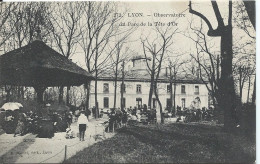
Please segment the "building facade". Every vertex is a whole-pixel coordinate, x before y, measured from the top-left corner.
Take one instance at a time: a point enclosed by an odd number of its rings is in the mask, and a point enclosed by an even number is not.
[[[147,72],[145,60],[143,57],[136,58],[132,59],[132,66],[128,67],[128,72],[131,72],[124,78],[124,82],[123,103],[126,108],[133,107],[140,107],[145,104],[148,105],[148,101],[150,86],[150,76]],[[208,91],[205,85],[201,81],[197,79],[193,76],[194,77],[187,77],[176,79],[175,84],[176,82],[175,102],[177,106],[189,108],[195,98],[199,97],[201,102],[201,107],[208,107]],[[99,77],[98,76],[97,87],[97,97],[98,107],[104,109],[114,108],[114,99],[115,81],[113,76],[108,76],[104,75]],[[170,80],[167,74],[167,69],[163,69],[166,70],[162,74],[158,80],[158,92],[159,98],[163,108],[163,110],[170,106],[171,102]],[[121,85],[122,81],[120,76],[117,81],[116,102],[116,108],[121,107]],[[95,106],[95,89],[94,80],[91,83],[90,107]],[[156,100],[155,96],[153,93],[152,102],[152,108],[159,108],[159,104]],[[171,87],[174,88],[174,86]]]

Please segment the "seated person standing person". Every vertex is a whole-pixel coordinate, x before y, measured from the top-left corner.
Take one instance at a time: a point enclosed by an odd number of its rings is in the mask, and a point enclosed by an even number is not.
[[[79,135],[80,141],[84,141],[84,138],[86,129],[88,122],[88,120],[86,116],[84,111],[83,110],[80,114],[80,116],[78,118],[78,122],[77,122],[79,129]]]

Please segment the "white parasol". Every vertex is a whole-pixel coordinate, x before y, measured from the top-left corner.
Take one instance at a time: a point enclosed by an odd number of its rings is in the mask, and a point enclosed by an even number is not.
[[[13,111],[19,109],[21,107],[23,107],[23,105],[19,103],[15,102],[7,102],[9,103],[5,103],[2,107],[2,109],[8,110],[12,110]]]

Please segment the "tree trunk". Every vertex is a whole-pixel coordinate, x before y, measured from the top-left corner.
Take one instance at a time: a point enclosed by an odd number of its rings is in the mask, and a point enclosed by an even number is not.
[[[174,67],[174,76],[173,74],[174,78],[173,86],[174,84],[173,98],[173,108],[174,112],[173,110],[173,116],[176,116],[176,74],[177,74],[175,66]]]
[[[252,24],[255,30],[257,28],[255,28],[256,26],[256,22],[255,18],[256,14],[255,9],[256,11],[256,7],[255,4],[256,6],[256,1],[243,1],[245,6],[245,8],[249,17],[250,21]]]
[[[124,96],[123,98],[123,91],[124,93],[123,89],[124,85],[123,87],[124,83],[124,81],[122,81],[121,86],[121,97],[120,101],[121,99],[120,107],[121,105],[121,109],[122,111],[124,107],[123,104],[124,104],[123,100]]]
[[[18,96],[19,100],[21,97],[23,100],[24,96],[24,91],[23,86],[19,86],[17,87],[18,91],[17,94],[18,92]]]
[[[97,83],[97,71],[96,69],[95,78],[95,107],[96,111],[95,109],[96,115],[95,113],[95,118],[97,118],[98,110],[98,106],[97,108],[98,104],[97,106],[98,103],[97,98],[97,86],[98,88]]]
[[[170,101],[171,99],[170,104],[170,113],[174,113],[173,110],[173,87],[172,86],[173,84],[171,79],[170,84]]]
[[[21,98],[24,99],[24,88],[25,87],[21,86]]]
[[[97,92],[97,86],[98,88],[97,84],[98,70],[98,61],[99,49],[98,44],[99,32],[100,32],[99,30],[96,34],[96,46],[95,61],[94,65],[95,71],[95,111],[96,115],[95,113],[95,118],[97,118],[98,112],[98,107]]]
[[[90,94],[90,83],[89,81],[86,85],[85,83],[85,89],[87,90],[86,93],[86,100],[85,105],[89,110],[90,106],[89,104]]]
[[[150,106],[150,110],[152,106],[151,105],[152,98],[154,86],[154,72],[151,72],[151,80],[149,93],[148,102],[148,109]]]
[[[215,97],[217,96],[214,96],[214,93],[211,93],[211,97],[213,102],[213,106],[216,108],[216,100]]]
[[[239,95],[241,103],[242,101],[242,85],[241,87],[242,83],[241,85],[242,81],[242,74],[241,67],[239,67]]]
[[[117,78],[118,78],[117,74],[118,72],[116,67],[115,82],[114,80],[115,85],[114,90],[114,102],[113,106],[114,110],[116,108],[116,104],[117,90]]]
[[[150,108],[150,110],[152,106],[151,106],[153,91],[154,87],[155,73],[155,57],[156,59],[155,55],[157,54],[153,54],[153,59],[152,63],[151,76],[150,88],[148,100],[148,108]],[[154,52],[156,52],[156,45],[154,45]]]
[[[123,96],[124,92],[124,88],[125,90],[124,85],[124,67],[125,63],[123,60],[122,69],[122,77],[121,90],[121,109],[122,111],[124,107],[123,104],[124,103],[123,100],[124,96],[123,98],[124,94]]]
[[[192,10],[191,1],[189,1],[189,12],[198,16],[204,20],[207,24],[209,29],[208,34],[208,36],[219,37],[220,35],[221,39],[221,43],[220,47],[221,51],[221,77],[219,81],[219,93],[217,93],[218,98],[217,100],[220,107],[224,112],[224,129],[228,132],[230,132],[234,130],[237,121],[235,107],[236,109],[235,102],[236,98],[234,82],[232,71],[232,67],[233,51],[232,47],[233,43],[232,38],[232,1],[229,1],[228,24],[226,27],[224,24],[223,18],[222,18],[216,1],[211,0],[212,5],[218,24],[217,30],[213,30],[212,25],[211,25],[209,20],[202,14],[196,11]]]
[[[162,105],[159,99],[159,97],[157,91],[157,82],[154,82],[154,92],[155,90],[154,94],[155,92],[155,96],[160,108],[161,122],[163,125],[164,121],[164,120],[162,112]]]
[[[251,86],[251,79],[249,74],[248,78],[249,78],[248,86],[247,99],[247,103],[249,103],[250,92]]]
[[[230,24],[229,26],[223,27],[223,33],[221,37],[221,56],[222,60],[221,65],[221,74],[220,83],[221,91],[220,89],[221,95],[221,101],[219,102],[220,106],[224,111],[224,127],[226,131],[234,130],[236,123],[235,99],[236,95],[235,94],[235,90],[233,77],[232,72],[232,60],[233,56],[232,43],[232,27]]]
[[[47,87],[39,86],[35,86],[34,88],[37,94],[37,101],[40,105],[41,104],[43,103],[43,95],[44,91],[46,88]]]
[[[174,87],[173,100],[174,116],[176,116],[176,82],[174,82]],[[176,78],[175,77],[175,79],[176,79]]]
[[[70,105],[69,98],[70,86],[67,86],[67,90],[66,99],[66,104],[67,106]]]
[[[170,104],[170,112],[173,113],[174,113],[173,115],[175,116],[175,114],[174,112],[173,109],[174,111],[173,106],[173,86],[172,88],[173,84],[173,80],[172,71],[172,67],[170,67],[170,101],[171,99]]]
[[[59,104],[62,104],[63,102],[64,88],[64,86],[60,86],[59,91]]]
[[[7,94],[6,95],[6,102],[9,102],[10,101],[11,93],[10,93],[12,89],[12,85],[9,89],[5,84],[5,90]]]
[[[21,97],[21,87],[19,86],[17,86],[17,96],[19,100]]]
[[[255,75],[254,88],[253,88],[252,101],[253,104],[256,104],[256,75]]]

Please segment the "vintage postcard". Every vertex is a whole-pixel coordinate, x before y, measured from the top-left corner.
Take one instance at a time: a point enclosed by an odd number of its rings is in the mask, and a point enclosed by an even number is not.
[[[62,1],[52,2],[48,1],[26,2],[0,2],[0,163],[252,163],[256,162],[256,2],[239,0],[200,0],[161,1]]]

